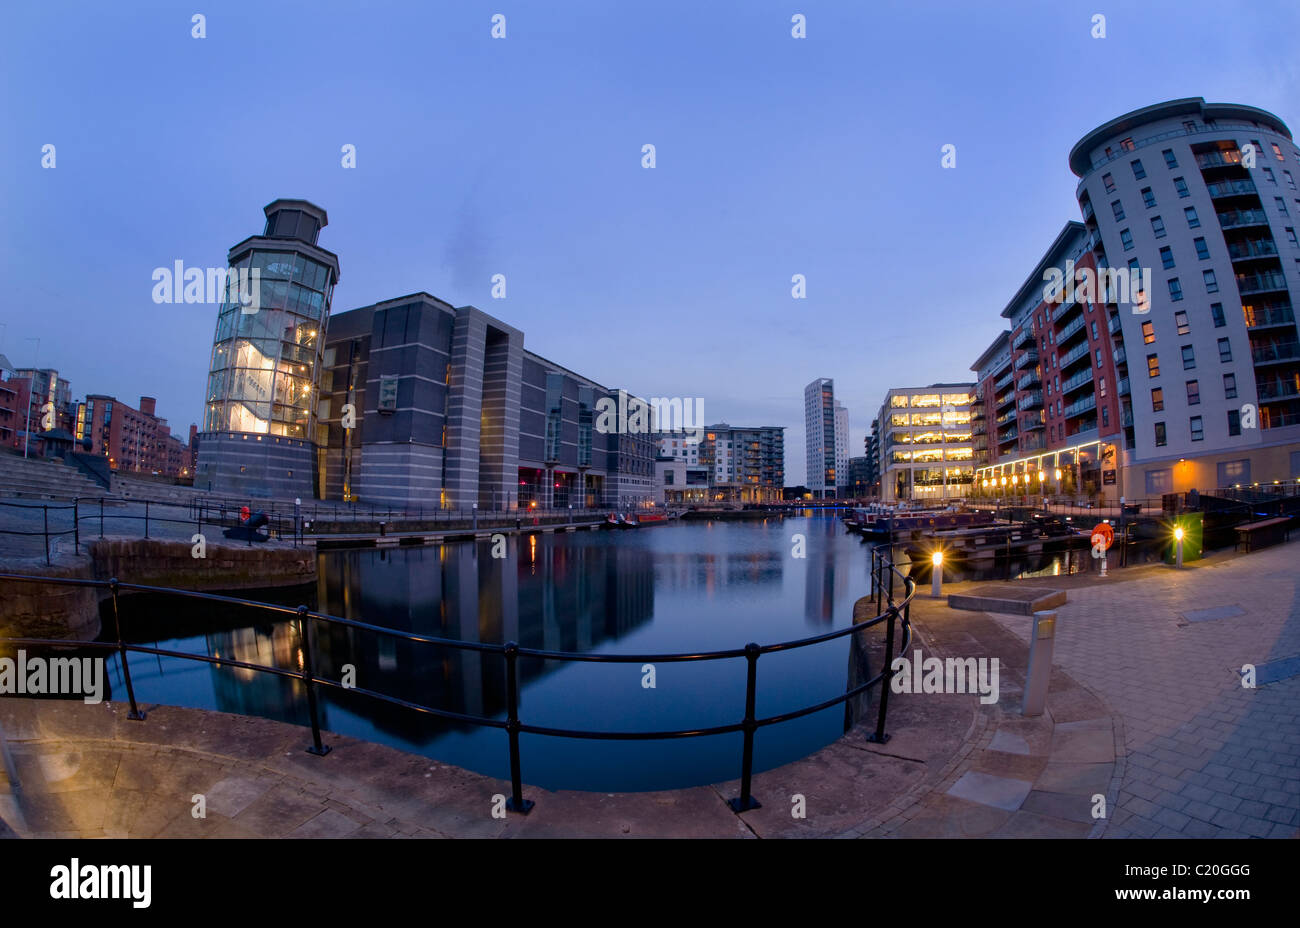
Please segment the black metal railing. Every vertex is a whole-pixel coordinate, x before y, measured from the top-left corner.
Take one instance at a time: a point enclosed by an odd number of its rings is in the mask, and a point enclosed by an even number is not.
[[[512,793],[506,808],[525,815],[534,804],[523,797],[519,734],[607,741],[636,741],[701,737],[739,732],[743,734],[740,795],[728,801],[734,812],[760,807],[752,792],[754,738],[757,730],[797,719],[847,702],[881,685],[875,728],[867,740],[881,744],[889,739],[885,727],[896,640],[901,626],[900,654],[911,644],[910,603],[917,584],[898,570],[884,547],[872,550],[871,568],[877,615],[832,632],[766,646],[751,642],[740,648],[695,653],[605,654],[558,651],[522,647],[513,641],[495,644],[432,637],[311,611],[304,605],[292,607],[221,595],[101,580],[46,577],[1,573],[0,581],[108,589],[111,596],[115,642],[15,637],[0,638],[0,644],[11,645],[90,648],[117,652],[130,706],[129,719],[144,721],[130,677],[128,654],[132,652],[244,669],[299,680],[305,688],[312,735],[311,754],[324,755],[330,748],[322,742],[316,687],[329,687],[451,721],[506,730]],[[519,686],[517,664],[520,657],[569,662],[606,663],[678,663],[746,659],[746,689],[744,715],[738,722],[695,729],[617,732],[570,729],[528,724],[519,717]],[[506,717],[502,719],[466,714],[423,704],[317,675],[312,655],[315,623],[364,630],[399,640],[502,656],[506,672]],[[265,611],[295,619],[304,657],[299,670],[127,643],[124,637],[118,599],[122,592],[139,592],[198,599]],[[798,649],[853,635],[882,624],[886,627],[882,670],[842,694],[809,706],[761,718],[756,715],[757,663],[762,655]],[[895,597],[896,579],[902,584],[902,598]]]

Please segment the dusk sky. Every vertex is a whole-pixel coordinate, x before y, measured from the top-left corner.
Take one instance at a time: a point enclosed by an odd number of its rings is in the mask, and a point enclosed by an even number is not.
[[[786,426],[786,484],[804,482],[803,386],[828,376],[849,411],[855,457],[887,388],[972,379],[970,365],[1002,327],[999,313],[1067,220],[1080,219],[1067,152],[1090,129],[1129,110],[1184,96],[1259,106],[1300,127],[1299,3],[1075,2],[672,2],[308,3],[198,2],[8,4],[0,42],[4,308],[0,316],[0,350],[17,366],[56,367],[77,396],[105,392],[133,405],[148,394],[179,435],[200,419],[217,307],[153,303],[153,268],[223,266],[230,245],[263,230],[262,207],[277,197],[306,198],[329,212],[319,243],[341,260],[333,313],[417,291],[481,309],[524,331],[526,348],[603,384],[648,396],[702,397],[708,421]],[[791,38],[792,14],[807,16],[807,39]],[[806,275],[807,299],[791,298],[791,275]],[[206,39],[190,37],[194,12],[206,14]],[[492,275],[506,275],[507,299],[491,298]],[[942,145],[956,145],[957,168],[940,167]],[[492,14],[506,16],[507,38],[491,38]],[[1106,39],[1091,37],[1093,13],[1106,15]],[[342,145],[356,145],[356,169],[341,167]],[[41,168],[44,144],[56,146],[56,168]],[[641,167],[645,143],[656,145],[656,168]]]

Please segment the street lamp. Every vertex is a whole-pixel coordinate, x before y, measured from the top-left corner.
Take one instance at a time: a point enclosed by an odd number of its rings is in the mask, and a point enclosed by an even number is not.
[[[941,597],[942,583],[942,575],[943,555],[942,550],[935,550],[932,555],[932,585],[931,596],[936,599]]]
[[[1185,532],[1182,526],[1177,526],[1174,530],[1174,536],[1176,543],[1176,558],[1175,567],[1180,569],[1183,565],[1183,545]]]

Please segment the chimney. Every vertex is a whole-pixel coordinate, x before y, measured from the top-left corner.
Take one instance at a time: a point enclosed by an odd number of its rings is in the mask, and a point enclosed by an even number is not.
[[[156,399],[152,397],[141,396],[139,409],[141,413],[151,417],[155,417]]]

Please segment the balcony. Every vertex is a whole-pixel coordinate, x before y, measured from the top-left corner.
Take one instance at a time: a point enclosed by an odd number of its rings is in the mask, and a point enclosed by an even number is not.
[[[1294,341],[1256,346],[1252,348],[1252,359],[1255,364],[1273,363],[1300,359],[1300,342]]]
[[[1021,431],[1026,433],[1045,429],[1045,423],[1040,419],[1032,418],[1028,418],[1023,420],[1018,424]]]
[[[1094,215],[1094,210],[1090,200],[1086,200],[1081,203],[1081,211],[1085,221],[1092,219]]]
[[[1251,240],[1230,243],[1227,248],[1230,259],[1235,261],[1254,258],[1278,256],[1278,250],[1276,244],[1270,239],[1255,239]]]
[[[1039,356],[1037,350],[1031,350],[1018,356],[1014,364],[1014,369],[1019,370],[1027,366],[1038,364]]]
[[[1293,310],[1288,306],[1279,306],[1275,307],[1242,307],[1247,328],[1259,328],[1282,325],[1293,325],[1295,321]]]
[[[1035,343],[1035,335],[1031,326],[1026,324],[1013,339],[1013,348],[1018,349],[1028,346],[1032,347]]]
[[[1124,406],[1121,408],[1120,419],[1121,426],[1126,428],[1133,426],[1133,412],[1131,406]]]
[[[1042,407],[1043,403],[1043,395],[1041,391],[1033,391],[1022,397],[1017,404],[1017,409],[1021,411]]]
[[[1077,311],[1082,312],[1082,304],[1078,303],[1073,300],[1069,300],[1061,303],[1052,310],[1050,318],[1053,323],[1058,322]]]
[[[987,428],[983,425],[978,425],[972,427],[972,436],[974,437],[987,435]]]
[[[1287,286],[1284,274],[1280,272],[1274,272],[1265,274],[1247,275],[1236,275],[1236,281],[1239,292],[1244,295],[1262,292],[1277,291],[1285,291]]]
[[[1063,415],[1067,418],[1074,417],[1093,410],[1096,408],[1096,399],[1095,395],[1089,395],[1065,407]]]
[[[1016,416],[1016,411],[1013,409],[995,419],[995,423],[998,427],[1004,425],[1014,420]]]
[[[1197,165],[1202,169],[1225,166],[1239,165],[1241,161],[1241,153],[1235,149],[1228,151],[1215,151],[1200,153],[1195,155]]]
[[[995,391],[999,391],[1003,388],[1011,384],[1014,378],[1014,371],[1009,370],[1006,374],[996,380],[994,384]]]
[[[1117,334],[1121,333],[1122,325],[1120,314],[1116,314],[1111,316],[1108,323],[1108,329],[1111,334]]]
[[[1094,381],[1094,370],[1090,367],[1069,378],[1062,383],[1060,393],[1065,395],[1081,387],[1089,385]]]
[[[1070,365],[1079,360],[1085,358],[1090,358],[1090,351],[1089,347],[1086,343],[1078,346],[1059,359],[1059,368],[1063,371]]]
[[[1122,345],[1115,349],[1113,354],[1115,365],[1126,364],[1126,354],[1125,347]]]
[[[1266,215],[1263,210],[1230,210],[1217,214],[1222,229],[1240,228],[1251,226],[1268,226]]]
[[[1258,397],[1261,402],[1267,402],[1300,397],[1300,384],[1293,380],[1291,381],[1275,381],[1258,384]]]
[[[1017,429],[1013,428],[1004,433],[1000,433],[997,440],[999,445],[1002,445],[1016,440],[1018,433]]]
[[[1207,184],[1207,189],[1211,198],[1219,198],[1242,195],[1257,194],[1257,189],[1252,180],[1233,180]]]
[[[997,398],[995,404],[997,410],[1001,410],[1014,402],[1015,398],[1015,394],[1014,390],[1008,390],[1005,394]]]
[[[1017,381],[1016,388],[1021,391],[1028,389],[1030,386],[1039,384],[1041,381],[1037,369],[1028,372]]]
[[[1083,331],[1086,321],[1085,316],[1081,315],[1079,317],[1064,327],[1056,336],[1056,342],[1058,347],[1064,347],[1071,339],[1076,334]]]
[[[1119,380],[1117,387],[1118,392],[1121,396],[1130,394],[1130,382],[1128,377],[1124,377]]]
[[[1040,434],[1027,439],[1021,446],[1021,451],[1028,452],[1043,450],[1045,447],[1045,441],[1042,435]],[[1043,428],[1040,424],[1038,428]]]

